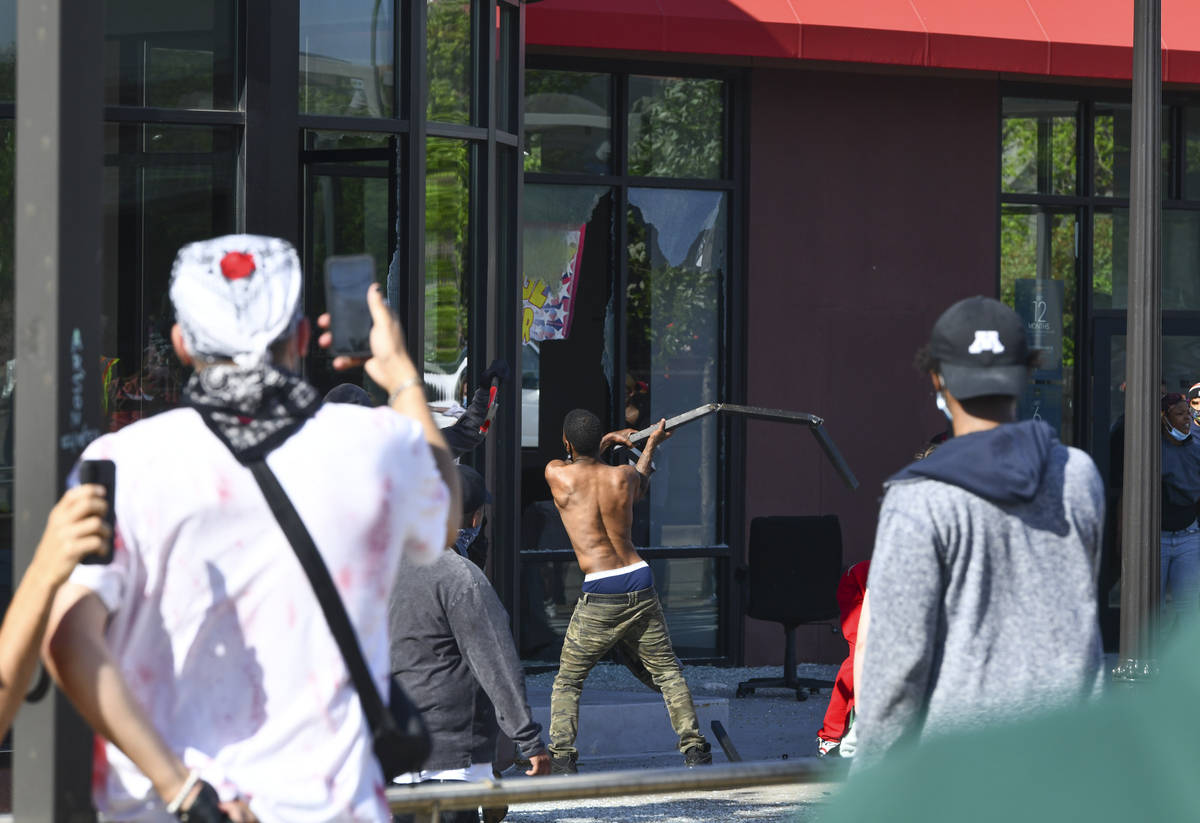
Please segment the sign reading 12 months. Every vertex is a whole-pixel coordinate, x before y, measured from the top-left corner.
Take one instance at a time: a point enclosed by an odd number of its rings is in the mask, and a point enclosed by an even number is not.
[[[1026,278],[1016,280],[1014,286],[1014,308],[1025,324],[1029,346],[1040,353],[1039,364],[1033,375],[1033,380],[1061,380],[1063,376],[1062,349],[1064,283],[1060,280]]]

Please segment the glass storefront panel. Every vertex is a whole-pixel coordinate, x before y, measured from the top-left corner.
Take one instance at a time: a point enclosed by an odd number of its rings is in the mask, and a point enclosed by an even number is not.
[[[1189,106],[1182,109],[1182,113],[1184,132],[1184,143],[1182,161],[1184,172],[1182,199],[1200,200],[1200,106]]]
[[[1200,310],[1200,212],[1164,209],[1161,218],[1162,250],[1162,310]],[[1093,225],[1093,301],[1096,308],[1127,309],[1129,216],[1127,209],[1113,209],[1109,211],[1097,211]]]
[[[394,111],[396,58],[394,4],[377,0],[300,0],[299,60],[299,110],[303,114],[374,117],[391,117]]]
[[[530,185],[524,187],[522,347],[522,447],[535,448],[544,444],[545,460],[561,456],[561,424],[567,412],[576,407],[588,408],[605,419],[609,405],[612,363],[606,341],[611,340],[612,194],[607,187]],[[554,391],[541,396],[541,385],[554,386]]]
[[[1129,197],[1131,137],[1131,112],[1129,104],[1096,103],[1094,116],[1093,185],[1096,197]],[[1167,197],[1170,190],[1170,162],[1171,140],[1169,127],[1169,108],[1162,107],[1162,196]]]
[[[611,172],[612,145],[612,104],[611,95],[612,75],[606,74],[531,69],[526,71],[525,98],[525,150],[524,167],[526,172],[607,174]]]
[[[239,82],[237,64],[237,4],[232,0],[200,0],[190,3],[148,3],[135,0],[109,0],[105,7],[105,100],[106,104],[191,109],[236,109],[238,102]]]
[[[713,191],[654,189],[630,189],[628,216],[628,282],[625,305],[628,332],[624,424],[640,429],[662,419],[719,399],[718,366],[721,336],[722,297],[727,273],[727,194]],[[679,429],[655,457],[657,470],[647,499],[635,507],[635,544],[654,546],[700,546],[716,544],[719,447],[716,421],[711,417]]]
[[[5,101],[15,100],[16,41],[16,0],[9,0],[0,4],[0,100]]]
[[[305,185],[306,197],[304,265],[306,290],[305,298],[306,314],[314,317],[326,309],[324,266],[330,257],[369,254],[374,261],[376,282],[385,285],[394,244],[391,238],[396,223],[389,191],[392,162],[397,153],[398,138],[388,134],[307,131],[304,136],[305,150],[335,153],[323,155],[322,162],[305,163]],[[306,376],[322,393],[343,382],[351,382],[362,386],[382,400],[380,394],[359,369],[335,373],[329,356],[316,354],[306,360]],[[354,152],[355,160],[338,162],[337,151]],[[361,159],[365,153],[378,159]]]
[[[690,178],[719,178],[724,176],[725,84],[722,80],[640,76],[631,76],[629,80],[628,143],[628,167],[630,175]]]
[[[716,557],[647,559],[654,574],[655,586],[664,611],[675,654],[681,658],[715,657],[719,654],[718,627],[719,623],[718,582],[724,561]],[[522,580],[522,657],[527,660],[558,661],[561,651],[563,638],[581,591],[583,574],[575,560],[551,560],[539,558],[536,553],[524,553]]]
[[[181,245],[236,230],[236,148],[240,141],[238,129],[222,127],[180,127],[174,138],[184,143],[211,146],[208,151],[153,153],[149,144],[158,127],[135,124],[107,124],[105,144],[121,150],[105,157],[103,216],[105,288],[102,337],[104,408],[111,430],[177,405],[186,373],[171,349],[169,331],[174,318],[168,295],[170,269]],[[183,135],[185,128],[196,134]]]
[[[470,188],[472,146],[467,141],[430,137],[427,141],[426,188],[424,378],[429,399],[439,411],[454,403],[466,406],[470,305],[469,236],[471,193]]]
[[[1075,418],[1077,306],[1076,217],[1073,211],[1055,212],[1034,206],[1004,205],[1001,214],[1001,299],[1021,315],[1026,324],[1032,345],[1041,351],[1041,361],[1021,406],[1021,417],[1043,419],[1058,430],[1063,443],[1072,444]]]
[[[474,3],[467,0],[427,0],[427,65],[428,83],[427,120],[457,124],[471,124],[474,82],[473,70],[472,23]]]
[[[1077,174],[1077,118],[1079,106],[1076,102],[1017,98],[1004,98],[1001,133],[1001,191],[1008,193],[1075,195]]]

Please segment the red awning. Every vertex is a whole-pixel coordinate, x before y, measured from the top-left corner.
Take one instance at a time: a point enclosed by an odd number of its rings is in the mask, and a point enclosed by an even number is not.
[[[1133,0],[825,0],[547,0],[527,7],[527,43],[537,46],[801,59],[919,66],[1056,76],[1128,79],[1131,75]],[[1162,0],[1163,81],[1200,84],[1200,0]]]

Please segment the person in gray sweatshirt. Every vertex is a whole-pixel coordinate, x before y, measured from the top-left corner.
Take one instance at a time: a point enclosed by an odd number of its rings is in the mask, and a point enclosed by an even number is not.
[[[500,729],[515,743],[521,756],[532,763],[526,775],[544,775],[550,772],[549,754],[527,702],[524,675],[510,631],[508,615],[491,585],[477,564],[450,547],[430,566],[401,565],[389,602],[389,625],[391,668],[427,724],[433,746],[422,772],[403,775],[395,782],[406,783],[486,780],[493,777],[492,765]],[[467,528],[478,521],[479,511],[489,497],[480,476],[471,468],[459,465],[459,475],[465,487],[463,498],[463,525]],[[478,822],[477,810],[441,814],[442,823]],[[485,809],[485,819],[499,820],[504,814],[492,815]]]
[[[1022,319],[1007,306],[991,298],[973,297],[954,304],[935,322],[929,343],[918,355],[918,368],[929,373],[940,406],[952,422],[954,436],[926,459],[913,463],[885,483],[860,636],[867,634],[858,688],[856,770],[869,766],[896,745],[949,731],[994,723],[1080,701],[1100,691],[1104,677],[1095,577],[1105,511],[1102,481],[1089,455],[1060,443],[1051,427],[1040,420],[1015,422],[1015,407],[1034,363]]]

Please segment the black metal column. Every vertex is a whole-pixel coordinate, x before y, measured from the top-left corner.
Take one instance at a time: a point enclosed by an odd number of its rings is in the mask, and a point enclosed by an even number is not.
[[[303,201],[300,195],[300,137],[298,128],[299,86],[298,44],[299,40],[299,4],[293,0],[246,0],[244,21],[246,80],[243,100],[246,122],[241,160],[245,190],[243,218],[238,222],[246,232],[283,238],[300,248],[303,220]]]
[[[1113,675],[1120,680],[1143,680],[1155,675],[1153,633],[1159,598],[1160,495],[1161,433],[1158,401],[1161,375],[1161,256],[1160,233],[1161,199],[1161,21],[1160,0],[1135,0],[1133,75],[1127,358],[1125,406],[1125,472],[1121,525],[1122,555],[1120,663]]]
[[[28,567],[48,512],[59,495],[66,476],[84,446],[102,429],[100,367],[101,319],[96,307],[102,304],[101,234],[104,3],[97,0],[18,0],[16,225],[16,329],[14,578]],[[92,735],[59,692],[54,691],[44,701],[24,707],[14,729],[13,781],[15,818],[29,820],[80,821],[93,819],[89,797]]]

